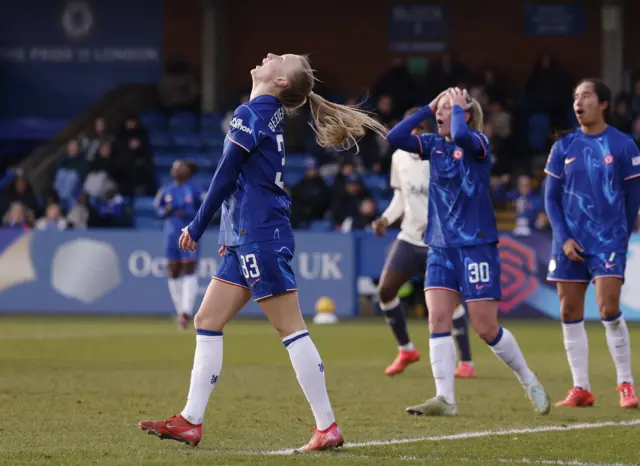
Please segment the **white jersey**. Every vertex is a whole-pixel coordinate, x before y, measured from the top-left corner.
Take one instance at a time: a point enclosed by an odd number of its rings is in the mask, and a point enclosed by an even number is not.
[[[426,229],[428,205],[428,194],[430,174],[429,162],[421,159],[419,155],[400,150],[396,150],[393,154],[392,158],[390,182],[391,186],[394,190],[394,196],[389,206],[382,215],[391,224],[404,214],[398,238],[414,245],[427,247],[424,243],[424,234]]]

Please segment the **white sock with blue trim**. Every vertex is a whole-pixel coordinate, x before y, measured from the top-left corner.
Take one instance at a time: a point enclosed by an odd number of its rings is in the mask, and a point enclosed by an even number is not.
[[[182,276],[177,278],[168,278],[168,286],[170,294],[175,310],[177,314],[181,314],[183,312],[182,289]]]
[[[214,331],[196,329],[196,347],[189,391],[186,405],[181,414],[186,420],[193,424],[202,424],[209,398],[217,382],[221,371],[223,359],[223,333]]]
[[[574,387],[578,387],[584,390],[591,391],[588,366],[588,339],[583,319],[575,321],[563,321],[562,325],[564,345],[569,365],[571,370]]]
[[[450,332],[443,333],[432,333],[429,338],[430,358],[433,376],[435,381],[436,389],[436,395],[442,397],[447,403],[452,404],[455,402],[454,391],[454,382],[456,362],[457,360],[456,349],[454,340]]]
[[[295,372],[300,385],[311,407],[316,423],[316,428],[321,431],[327,429],[335,420],[332,408],[328,396],[325,379],[324,366],[317,350],[307,331],[303,330],[289,335],[282,340],[288,352]]]
[[[510,331],[500,326],[498,334],[492,341],[487,342],[493,351],[500,360],[514,371],[521,384],[526,385],[533,383],[536,379],[535,375],[528,367],[523,355],[515,338]]]
[[[631,371],[631,358],[629,332],[625,319],[620,312],[618,315],[613,317],[602,320],[605,330],[607,343],[616,369],[617,379],[617,384],[628,383],[633,384],[634,382]]]
[[[189,315],[193,315],[195,304],[199,289],[198,281],[198,277],[196,273],[188,275],[184,275],[182,278],[182,312]]]

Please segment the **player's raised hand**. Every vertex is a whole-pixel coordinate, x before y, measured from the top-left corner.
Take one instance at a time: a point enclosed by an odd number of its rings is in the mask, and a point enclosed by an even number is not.
[[[179,246],[182,250],[187,251],[195,251],[197,248],[197,242],[192,239],[188,231],[187,227],[182,229],[182,233],[179,240]]]
[[[563,246],[563,251],[566,256],[572,261],[577,262],[584,262],[584,257],[581,255],[584,251],[576,241],[572,239],[568,239]]]
[[[388,224],[388,220],[384,217],[380,217],[372,222],[371,226],[375,235],[378,236],[384,236],[386,233]]]
[[[448,90],[444,90],[446,91],[443,91],[434,99],[432,101],[429,105],[429,106],[431,110],[434,115],[437,110],[438,104],[441,98],[446,97],[447,93]]]
[[[462,89],[455,87],[457,88],[451,88],[446,91],[451,104],[451,106],[457,105],[466,110],[471,106],[472,101],[466,89]]]

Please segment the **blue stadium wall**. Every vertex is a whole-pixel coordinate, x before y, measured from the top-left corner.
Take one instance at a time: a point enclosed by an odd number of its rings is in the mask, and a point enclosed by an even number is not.
[[[27,313],[72,313],[83,314],[100,313],[145,315],[174,313],[167,287],[162,233],[154,231],[116,231],[52,232],[0,230],[0,312]],[[300,293],[301,308],[306,316],[313,314],[315,302],[326,295],[336,301],[336,314],[345,317],[357,316],[356,280],[360,276],[378,277],[387,249],[394,237],[379,238],[363,233],[350,234],[297,232],[295,266]],[[502,314],[511,317],[559,318],[559,305],[554,286],[544,280],[550,251],[550,236],[544,233],[525,238],[503,234],[500,241],[503,299],[500,309]],[[640,234],[632,238],[628,260],[626,284],[623,289],[622,308],[629,320],[640,320]],[[216,232],[211,231],[204,236],[198,271],[201,297],[219,262]],[[589,319],[599,319],[593,287],[589,288],[585,315]],[[259,307],[252,302],[241,315],[260,315]]]

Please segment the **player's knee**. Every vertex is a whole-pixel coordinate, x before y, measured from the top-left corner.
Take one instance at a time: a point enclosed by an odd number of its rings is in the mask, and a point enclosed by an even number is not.
[[[489,342],[493,341],[496,337],[499,331],[499,325],[497,321],[487,321],[485,320],[481,321],[472,321],[472,327],[477,335],[485,342]]]
[[[618,297],[614,295],[605,296],[599,300],[599,305],[600,315],[602,319],[606,319],[611,318],[617,316],[620,312],[620,308],[619,301]]]
[[[215,315],[211,315],[206,312],[201,312],[204,310],[200,309],[194,317],[194,327],[197,329],[208,330],[222,332],[224,328],[224,324],[217,319]]]
[[[451,313],[444,312],[435,310],[433,311],[430,310],[429,315],[429,325],[431,333],[444,333],[452,331],[452,320]]]
[[[560,305],[561,321],[574,321],[579,320],[583,318],[583,306],[579,300],[566,295],[564,296],[560,295]]]
[[[378,286],[378,296],[381,303],[389,303],[394,300],[397,295],[397,291],[394,287],[384,283]]]

